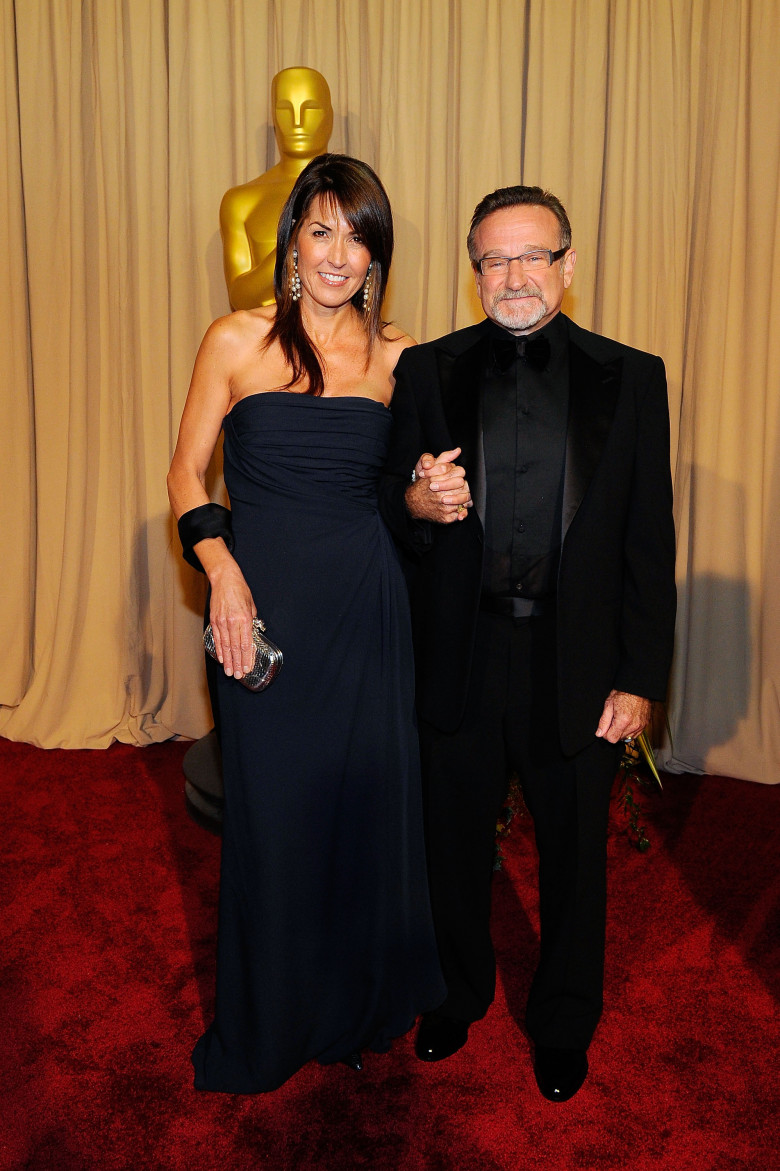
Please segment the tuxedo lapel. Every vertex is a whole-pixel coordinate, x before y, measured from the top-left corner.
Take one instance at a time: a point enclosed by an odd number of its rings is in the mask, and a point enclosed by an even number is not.
[[[453,445],[462,448],[458,461],[465,467],[477,513],[484,524],[486,487],[483,449],[480,420],[480,387],[489,349],[489,338],[483,335],[472,347],[460,355],[454,356],[442,350],[436,353],[443,411]]]
[[[622,358],[603,363],[596,360],[574,341],[569,342],[569,414],[567,434],[562,519],[562,538],[564,537],[580,505],[601,457],[613,420],[620,388],[622,369]]]

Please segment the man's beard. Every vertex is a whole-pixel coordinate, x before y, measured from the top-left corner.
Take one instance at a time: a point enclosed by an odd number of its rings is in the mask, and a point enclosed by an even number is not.
[[[548,311],[545,299],[540,290],[529,293],[518,290],[505,290],[494,297],[491,307],[493,320],[508,329],[516,331],[531,329],[546,316]]]

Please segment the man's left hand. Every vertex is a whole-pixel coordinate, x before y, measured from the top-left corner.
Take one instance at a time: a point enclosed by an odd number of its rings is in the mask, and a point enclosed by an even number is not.
[[[639,735],[651,719],[652,702],[645,698],[613,689],[609,694],[605,702],[603,712],[595,734],[614,744],[621,740],[631,739]]]

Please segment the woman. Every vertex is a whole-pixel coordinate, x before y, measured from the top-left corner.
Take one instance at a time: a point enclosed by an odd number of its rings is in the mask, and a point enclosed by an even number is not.
[[[420,811],[418,752],[413,722],[413,677],[407,599],[392,541],[378,514],[375,486],[389,439],[393,368],[410,338],[380,321],[392,250],[392,219],[384,188],[368,165],[330,153],[315,158],[300,175],[279,220],[275,277],[276,307],[237,312],[212,324],[198,354],[168,483],[187,558],[203,567],[211,586],[210,616],[220,663],[219,688],[225,797],[215,1020],[193,1051],[196,1088],[234,1092],[272,1091],[312,1058],[361,1067],[360,1049],[382,1050],[445,997],[428,905]],[[284,655],[284,668],[266,692],[251,693],[237,682],[252,666],[251,619],[258,611]],[[203,479],[223,425],[225,477],[232,513],[208,503]],[[435,482],[452,512],[469,499],[461,469],[446,464],[457,452],[440,456]]]

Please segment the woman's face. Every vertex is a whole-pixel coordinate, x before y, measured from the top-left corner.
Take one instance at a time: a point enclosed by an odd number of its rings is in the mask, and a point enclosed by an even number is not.
[[[298,267],[302,293],[322,307],[337,308],[347,303],[363,286],[371,259],[368,249],[342,214],[337,204],[316,196],[301,223],[297,239]]]

